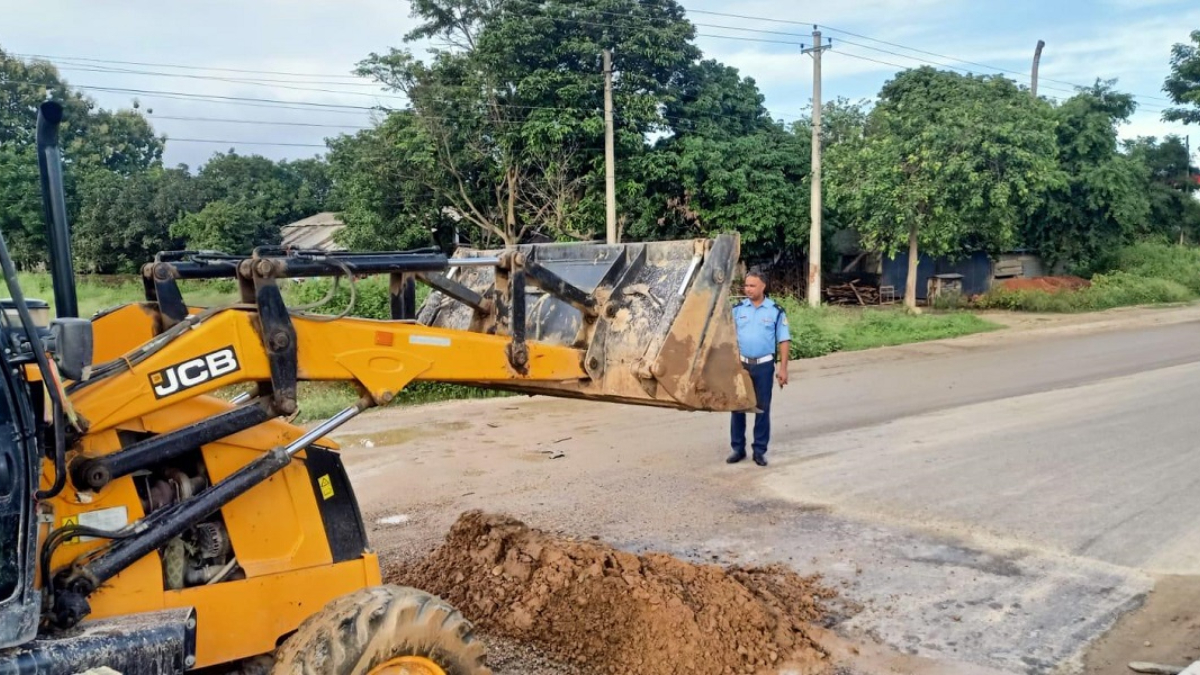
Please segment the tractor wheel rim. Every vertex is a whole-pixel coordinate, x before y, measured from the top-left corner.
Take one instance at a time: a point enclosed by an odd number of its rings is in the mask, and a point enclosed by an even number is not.
[[[447,675],[446,671],[428,658],[420,656],[403,656],[393,658],[377,666],[370,671],[369,675]]]

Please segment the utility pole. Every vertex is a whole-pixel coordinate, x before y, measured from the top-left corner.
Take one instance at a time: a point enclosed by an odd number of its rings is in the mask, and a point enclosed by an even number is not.
[[[617,244],[617,236],[615,184],[615,162],[612,87],[612,67],[611,52],[608,48],[603,53],[603,68],[605,79],[604,104],[605,126],[606,204],[606,240],[608,244]]]
[[[1042,51],[1045,45],[1044,40],[1039,40],[1036,45],[1032,68],[1031,81],[1031,90],[1033,98],[1037,99],[1038,72]]]
[[[821,237],[822,215],[821,166],[821,114],[822,110],[821,89],[821,53],[831,45],[822,45],[820,29],[814,25],[812,48],[805,48],[801,44],[802,52],[812,55],[814,64],[813,77],[812,150],[811,169],[811,218],[807,283],[807,298],[809,306],[818,307],[821,302]]]

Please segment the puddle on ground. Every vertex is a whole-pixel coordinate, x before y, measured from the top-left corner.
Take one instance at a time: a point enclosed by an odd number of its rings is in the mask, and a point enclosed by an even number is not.
[[[470,428],[470,423],[465,421],[448,422],[428,424],[419,426],[401,427],[363,434],[351,434],[334,437],[344,449],[367,446],[371,447],[400,445],[416,439],[437,436],[447,433],[466,430]]]

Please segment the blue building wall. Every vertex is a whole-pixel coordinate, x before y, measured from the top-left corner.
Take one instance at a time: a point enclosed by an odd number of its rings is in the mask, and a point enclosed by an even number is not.
[[[963,294],[970,295],[984,293],[990,289],[993,266],[991,258],[985,252],[977,252],[961,259],[950,259],[945,257],[933,258],[925,254],[919,254],[917,274],[917,299],[926,300],[929,278],[936,274],[945,274],[956,273],[962,275]],[[898,298],[903,294],[908,272],[908,253],[904,252],[891,259],[883,258],[880,286],[895,286]]]

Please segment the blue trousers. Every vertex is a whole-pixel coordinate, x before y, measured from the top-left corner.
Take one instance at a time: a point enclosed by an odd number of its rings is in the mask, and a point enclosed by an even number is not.
[[[775,364],[771,362],[761,364],[745,365],[752,379],[758,407],[762,412],[755,414],[752,445],[754,456],[763,458],[767,451],[770,434],[770,409],[775,373]],[[745,455],[746,433],[746,413],[732,413],[731,428],[731,445],[735,454]]]

